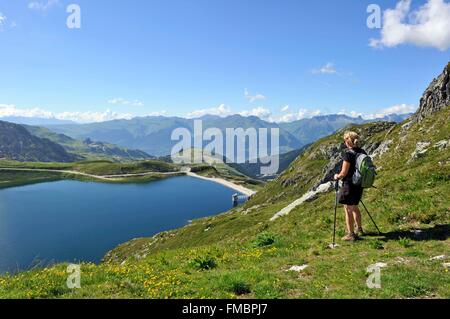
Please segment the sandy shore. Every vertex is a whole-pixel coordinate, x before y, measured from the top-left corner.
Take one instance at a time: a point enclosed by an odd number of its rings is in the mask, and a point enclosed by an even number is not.
[[[247,196],[251,196],[255,194],[256,194],[256,192],[243,186],[235,184],[231,182],[224,179],[218,178],[210,178],[202,176],[199,175],[191,172],[186,172],[186,175],[189,176],[209,181],[217,183],[227,187],[235,190]]]

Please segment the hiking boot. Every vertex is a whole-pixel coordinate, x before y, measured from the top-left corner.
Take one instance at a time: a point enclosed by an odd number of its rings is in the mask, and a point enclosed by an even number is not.
[[[353,233],[349,234],[348,234],[341,239],[344,241],[352,242],[356,241],[357,238],[355,234]]]
[[[360,228],[358,228],[356,232],[356,235],[357,237],[361,237],[365,235],[365,234],[362,227]]]

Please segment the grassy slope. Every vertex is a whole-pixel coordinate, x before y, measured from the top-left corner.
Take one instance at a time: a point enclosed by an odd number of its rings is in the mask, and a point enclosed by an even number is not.
[[[380,227],[387,234],[383,236],[371,235],[353,244],[342,243],[337,250],[326,249],[331,240],[334,194],[330,193],[322,195],[316,200],[298,207],[290,215],[269,223],[271,216],[318,182],[328,157],[322,152],[326,145],[331,146],[341,142],[341,132],[319,141],[294,162],[286,172],[256,195],[250,202],[223,215],[201,219],[183,228],[148,238],[138,239],[124,244],[109,254],[106,262],[98,266],[87,264],[82,266],[82,288],[71,292],[65,286],[66,278],[65,265],[58,265],[49,269],[26,272],[13,277],[0,277],[0,297],[64,298],[79,297],[150,297],[163,298],[176,297],[187,298],[198,297],[217,298],[221,297],[294,298],[450,298],[450,275],[442,265],[443,261],[431,261],[430,257],[446,254],[450,251],[449,228],[450,148],[440,151],[432,147],[424,157],[406,165],[418,141],[437,142],[450,137],[450,108],[446,109],[422,123],[414,125],[408,132],[406,139],[400,141],[400,125],[395,127],[387,137],[394,140],[389,151],[377,160],[380,171],[377,183],[378,189],[366,192],[365,201]],[[369,290],[365,283],[367,278],[366,267],[377,262],[385,262],[388,266],[382,270],[382,289]],[[300,274],[286,271],[290,266],[308,264],[308,268]],[[374,141],[386,140],[386,130],[371,135],[368,139]],[[339,235],[343,234],[343,214],[339,213]],[[365,132],[375,124],[369,124],[356,128]],[[423,229],[421,236],[413,236],[412,229]],[[372,225],[365,219],[366,230],[374,231]],[[211,266],[212,270],[199,270]]]

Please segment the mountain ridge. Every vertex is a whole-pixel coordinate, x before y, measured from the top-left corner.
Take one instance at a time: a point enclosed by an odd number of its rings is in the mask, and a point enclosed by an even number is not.
[[[21,125],[0,121],[0,158],[4,158],[21,161],[57,162],[71,162],[80,159],[80,157],[69,153],[60,145],[51,141],[49,139],[36,137],[30,133]]]
[[[187,128],[192,134],[194,127],[194,119],[189,119],[178,117],[159,117],[137,117],[130,120],[117,120],[99,123],[62,125],[46,125],[45,127],[57,133],[64,134],[76,139],[85,139],[89,138],[114,144],[123,147],[142,150],[153,156],[165,156],[171,153],[172,148],[176,142],[171,140],[171,134],[175,128]],[[218,128],[225,134],[225,128],[280,128],[280,153],[286,153],[300,148],[349,124],[363,122],[363,118],[352,118],[345,115],[331,115],[297,121],[289,123],[275,123],[265,121],[255,116],[246,117],[239,115],[233,115],[225,117],[207,115],[202,117],[204,130],[211,127]],[[333,123],[323,123],[329,120]],[[396,116],[401,118],[403,121],[403,116]]]
[[[155,158],[142,151],[123,148],[121,148],[115,145],[98,141],[93,141],[90,139],[86,139],[82,141],[74,139],[65,135],[52,132],[46,128],[37,126],[22,125],[33,135],[42,138],[48,139],[62,146],[67,152],[76,154],[89,160],[98,159],[130,160],[140,160],[151,159]]]

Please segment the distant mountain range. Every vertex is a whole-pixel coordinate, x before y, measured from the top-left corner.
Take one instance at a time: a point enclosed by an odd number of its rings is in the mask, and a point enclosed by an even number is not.
[[[413,114],[406,114],[400,115],[396,114],[388,115],[384,117],[370,120],[363,119],[362,117],[351,117],[344,115],[336,114],[338,115],[327,115],[304,119],[288,123],[282,123],[280,126],[297,138],[302,146],[312,143],[323,137],[330,135],[340,129],[352,124],[360,124],[383,121],[401,123]]]
[[[81,141],[72,138],[62,134],[55,133],[46,128],[35,126],[22,125],[3,121],[0,121],[0,159],[7,159],[20,161],[39,162],[71,162],[83,160],[92,160],[103,159],[123,161],[126,160],[140,160],[151,159],[154,158],[142,151],[122,148],[112,144],[95,141],[88,139]]]
[[[169,154],[177,141],[171,141],[171,134],[177,128],[187,128],[192,134],[195,120],[178,117],[160,117],[143,117],[126,120],[117,120],[98,123],[83,124],[43,125],[52,131],[61,134],[80,140],[90,139],[102,141],[131,149],[138,149],[154,156],[164,156]],[[204,130],[210,128],[219,128],[225,136],[225,128],[280,128],[280,153],[285,153],[299,149],[308,144],[313,142],[322,137],[332,134],[337,130],[351,124],[358,124],[383,120],[400,122],[407,118],[409,115],[392,115],[385,118],[367,121],[360,117],[355,118],[344,115],[327,115],[310,118],[288,123],[271,123],[254,116],[246,117],[235,115],[223,117],[209,115],[202,117]]]
[[[47,139],[62,146],[67,151],[71,153],[76,154],[80,157],[86,159],[109,159],[122,161],[125,160],[139,160],[152,159],[153,157],[142,151],[124,148],[119,147],[115,145],[98,141],[94,141],[90,139],[81,140],[77,140],[62,134],[55,133],[44,127],[32,126],[24,125],[25,128],[33,135],[38,137]]]
[[[68,153],[62,146],[45,138],[40,138],[33,135],[24,127],[21,125],[0,121],[0,158],[22,161],[55,162],[73,162],[80,158],[73,154]]]
[[[409,113],[407,114],[393,114],[387,115],[383,117],[372,120],[367,121],[367,122],[382,121],[391,122],[400,123],[404,121],[413,115],[415,113]]]
[[[193,135],[194,125],[194,120],[176,117],[144,117],[127,120],[118,120],[106,122],[78,125],[47,125],[46,127],[57,133],[64,134],[77,139],[83,139],[90,138],[107,142],[123,147],[143,150],[145,152],[154,156],[164,156],[170,154],[173,146],[178,142],[171,140],[171,135],[174,130],[178,128],[187,128]],[[278,124],[265,122],[257,117],[243,117],[239,115],[234,115],[225,118],[210,116],[203,117],[203,129],[214,128],[219,128],[225,136],[225,132],[226,128],[236,128],[240,127],[245,129],[250,128],[279,128]],[[280,131],[280,148],[281,152],[289,151],[301,147],[299,141],[287,131],[281,128]]]

